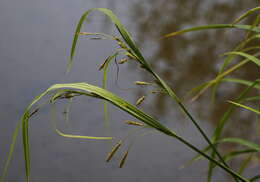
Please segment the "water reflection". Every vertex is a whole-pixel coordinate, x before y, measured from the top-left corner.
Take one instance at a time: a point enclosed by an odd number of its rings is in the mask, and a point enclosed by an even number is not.
[[[44,1],[38,0],[2,0],[0,4],[0,10],[1,39],[0,43],[1,51],[0,83],[4,86],[4,93],[0,95],[1,104],[0,115],[1,121],[0,144],[1,172],[3,165],[3,160],[10,142],[12,132],[24,109],[32,98],[54,83],[67,82],[84,82],[100,85],[101,76],[97,69],[98,65],[115,49],[110,42],[80,40],[76,56],[76,62],[70,75],[65,77],[66,63],[75,26],[82,12],[91,7],[108,7],[112,9],[129,29],[143,46],[145,54],[149,57],[157,71],[173,85],[179,95],[183,95],[187,89],[201,82],[205,75],[213,77],[216,69],[205,64],[207,59],[216,64],[214,51],[220,50],[227,45],[223,42],[233,40],[232,33],[226,41],[221,32],[205,32],[177,38],[158,42],[152,39],[170,31],[194,24],[208,23],[203,19],[205,11],[214,10],[211,6],[217,2],[203,1],[178,1],[169,3],[165,1],[153,1],[153,3],[146,1],[85,1],[79,0],[75,1],[65,0],[61,2],[49,0]],[[128,161],[123,169],[118,169],[116,159],[109,164],[105,164],[105,156],[110,147],[110,143],[64,139],[53,132],[50,122],[50,107],[46,107],[30,121],[30,135],[32,171],[32,181],[152,181],[168,181],[174,179],[178,181],[200,181],[207,165],[206,161],[199,162],[184,170],[177,170],[181,165],[195,154],[178,142],[167,137],[157,134],[140,138],[134,148],[129,155]],[[69,127],[64,126],[62,129],[72,134],[91,135],[101,135],[105,132],[103,128],[103,116],[100,111],[102,107],[96,100],[83,98],[73,101],[70,117]],[[191,140],[196,146],[201,147],[205,144],[190,124],[183,127],[183,118],[178,117],[177,112],[168,112],[167,105],[163,96],[155,97],[156,104],[148,101],[147,105],[158,105],[157,108],[143,108],[148,111],[152,110],[166,114],[156,116],[161,120],[180,120],[181,122],[169,122],[183,136]],[[7,181],[24,181],[24,170],[22,146],[18,145],[15,151],[15,157],[12,162]],[[123,136],[130,130],[121,121],[129,118],[127,114],[121,112],[110,106],[111,129],[114,136]],[[94,14],[90,19],[90,24],[84,28],[88,31],[102,31],[109,32],[111,26],[104,25],[104,18]],[[132,86],[132,82],[139,79],[139,75],[125,67],[121,67],[120,84],[125,87]],[[109,79],[109,89],[133,103],[135,96],[130,92],[120,91],[115,87],[113,79]],[[256,6],[256,1],[245,2],[241,1],[231,4],[242,11],[247,7]],[[218,18],[220,14],[226,17],[221,12],[208,16],[210,22],[214,20],[221,22]],[[115,70],[113,66],[108,78],[114,78]],[[203,126],[208,132],[211,128],[210,124],[205,122]],[[214,45],[215,40],[223,40],[221,44]],[[206,108],[201,103],[194,108],[202,106],[201,111]],[[219,174],[216,179],[220,181],[224,178]],[[128,20],[129,14],[133,14],[133,20]],[[205,51],[214,54],[205,56]],[[60,113],[64,108],[64,104],[60,107]],[[190,71],[194,74],[190,80]],[[211,47],[206,43],[211,41]],[[204,105],[208,105],[207,98]],[[206,36],[208,42],[204,41]]]
[[[257,1],[252,1],[248,2],[242,1],[231,2],[221,1],[209,1],[205,0],[193,1],[185,1],[159,1],[152,3],[146,1],[138,2],[138,6],[135,6],[133,17],[136,21],[137,33],[137,39],[140,45],[146,50],[154,47],[147,56],[156,71],[171,84],[178,95],[183,96],[192,88],[199,84],[209,80],[215,77],[223,60],[219,54],[232,50],[243,36],[243,32],[234,30],[224,31],[222,30],[218,31],[212,30],[193,33],[189,33],[185,35],[163,40],[155,39],[160,36],[170,32],[179,30],[183,28],[197,25],[229,23],[237,17],[246,9],[257,6]],[[243,86],[234,85],[225,90],[225,85],[217,91],[217,104],[209,108],[210,102],[205,103],[203,100],[209,100],[208,94],[197,102],[203,103],[203,106],[198,108],[202,115],[207,116],[211,120],[215,120],[227,109],[226,99],[230,99],[235,98]],[[253,64],[248,64],[239,71],[234,72],[233,77],[244,78],[244,79],[253,80],[259,77],[259,73],[260,69]],[[168,101],[163,97],[155,99],[156,111],[161,114],[168,111],[164,108]],[[241,123],[246,123],[246,120],[253,120],[252,116],[243,119],[239,116],[235,120],[241,120]],[[247,23],[252,22],[252,17]],[[255,41],[254,44],[260,44]]]
[[[217,30],[203,31],[194,33],[190,33],[172,38],[161,40],[157,39],[162,35],[185,28],[198,25],[230,23],[242,13],[246,10],[255,7],[260,4],[258,0],[246,1],[241,0],[237,1],[223,1],[195,0],[197,1],[182,0],[168,1],[164,0],[151,2],[151,1],[139,1],[133,8],[133,19],[136,23],[137,33],[137,40],[154,68],[173,88],[179,96],[184,97],[187,91],[201,83],[212,79],[216,76],[224,58],[217,56],[220,54],[232,50],[244,36],[244,32],[233,30]],[[229,106],[226,101],[227,99],[231,100],[237,97],[241,90],[245,88],[244,86],[232,84],[222,84],[218,90],[215,104],[211,106],[210,99],[210,91],[207,92],[193,104],[187,103],[198,114],[200,119],[205,120],[213,124],[217,122]],[[249,112],[241,112],[241,109],[237,109],[232,116],[230,124],[226,128],[224,132],[224,136],[240,137],[251,139],[257,142],[260,141],[255,132],[257,117]],[[242,78],[248,80],[254,80],[260,76],[260,68],[250,63],[241,69],[233,73],[232,77]],[[151,110],[158,115],[163,115],[169,113],[172,108],[169,103],[169,98],[161,95],[153,99]],[[252,23],[256,16],[252,16],[244,23]],[[143,74],[143,80],[149,80],[149,76]],[[255,41],[250,45],[259,45],[259,41]],[[137,95],[141,95],[146,92],[140,90]],[[257,107],[257,103],[252,103],[253,107]],[[255,95],[257,91],[253,91],[252,95]]]

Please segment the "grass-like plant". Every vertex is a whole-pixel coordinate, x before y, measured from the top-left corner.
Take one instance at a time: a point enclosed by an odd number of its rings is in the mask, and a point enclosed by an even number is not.
[[[132,124],[153,129],[181,142],[192,150],[199,154],[189,162],[195,161],[203,157],[209,160],[208,181],[211,181],[213,171],[215,167],[219,167],[232,176],[235,181],[242,181],[244,182],[255,181],[260,178],[259,174],[249,179],[247,179],[241,175],[251,158],[249,156],[243,163],[237,172],[228,165],[229,160],[242,154],[248,154],[253,155],[260,151],[260,146],[250,141],[239,138],[221,138],[222,132],[232,113],[238,106],[253,112],[258,115],[260,114],[259,109],[249,107],[244,105],[244,102],[255,100],[259,102],[260,96],[249,97],[248,94],[252,89],[260,90],[260,79],[252,80],[246,80],[235,78],[225,78],[230,74],[244,65],[250,62],[260,67],[260,60],[258,57],[260,54],[257,50],[260,46],[248,47],[249,43],[256,39],[260,38],[260,27],[259,25],[260,17],[257,13],[260,9],[260,7],[256,7],[246,12],[230,24],[224,24],[210,25],[195,27],[167,34],[161,38],[170,38],[184,33],[209,29],[240,29],[247,32],[245,38],[233,51],[223,54],[224,62],[217,76],[213,79],[191,90],[191,94],[194,94],[193,100],[196,99],[209,88],[213,87],[212,97],[213,99],[218,86],[222,82],[231,82],[246,85],[244,91],[240,93],[234,101],[228,101],[231,103],[228,109],[220,119],[215,129],[213,136],[209,137],[190,113],[182,101],[175,93],[171,87],[155,72],[149,63],[143,56],[141,52],[117,17],[110,10],[103,8],[97,8],[91,9],[85,12],[80,19],[76,28],[72,45],[70,57],[68,64],[68,72],[71,69],[79,35],[80,36],[96,36],[92,39],[110,39],[116,42],[119,48],[100,65],[99,69],[103,71],[103,88],[98,87],[87,83],[77,83],[57,84],[53,85],[34,99],[26,109],[14,132],[13,137],[8,156],[5,163],[4,170],[1,177],[1,182],[4,181],[13,152],[17,137],[20,130],[22,131],[23,146],[26,175],[26,180],[30,182],[30,161],[29,134],[28,127],[30,117],[38,112],[40,108],[35,108],[36,103],[43,97],[47,95],[49,104],[52,104],[61,99],[70,99],[74,97],[83,96],[92,97],[104,101],[104,112],[107,112],[106,106],[107,102],[112,104],[136,118],[143,123],[128,121],[128,124]],[[150,115],[142,111],[137,106],[144,100],[144,96],[138,100],[135,106],[112,93],[106,89],[106,77],[108,66],[117,56],[123,56],[126,58],[116,61],[119,65],[129,61],[135,61],[154,81],[153,85],[161,92],[169,96],[169,98],[178,104],[181,109],[194,125],[208,144],[204,149],[200,149],[185,139]],[[110,19],[117,29],[121,37],[99,33],[95,33],[81,32],[82,25],[92,11],[99,11],[106,15]],[[246,147],[241,151],[233,151],[224,155],[219,152],[218,144],[227,142],[235,143]],[[64,137],[92,139],[97,140],[108,140],[113,137],[100,137],[72,135],[66,134],[56,129],[57,133]],[[255,14],[257,15],[254,22],[250,25],[237,24],[244,19]],[[107,161],[109,161],[122,143],[121,140],[112,150],[108,156]],[[245,58],[232,66],[230,63],[238,56]],[[120,163],[120,168],[124,165],[128,152],[127,150]],[[135,84],[142,85],[150,85],[150,83],[140,81]],[[251,53],[252,49],[255,52]]]

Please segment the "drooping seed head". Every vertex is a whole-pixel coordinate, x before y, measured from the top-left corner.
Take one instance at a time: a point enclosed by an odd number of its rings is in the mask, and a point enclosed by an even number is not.
[[[140,97],[136,102],[136,106],[138,106],[143,102],[146,97],[144,96]]]
[[[136,56],[135,56],[131,53],[127,52],[125,55],[129,58],[134,60],[138,60]]]
[[[126,159],[128,155],[128,149],[123,156],[119,164],[119,168],[122,168],[125,163]]]
[[[151,85],[152,83],[141,81],[135,81],[134,83],[137,85]]]
[[[80,32],[77,34],[82,35],[93,35],[93,33],[89,32]]]
[[[162,90],[151,90],[150,93],[155,94],[161,94],[166,93]]]
[[[117,150],[118,150],[122,143],[121,139],[112,149],[110,153],[109,152],[106,160],[106,162],[109,162],[114,155]]]
[[[144,124],[139,122],[127,120],[124,122],[129,125],[142,126],[144,126]]]
[[[128,59],[126,58],[124,58],[118,61],[118,64],[122,64],[128,61]]]
[[[119,40],[121,39],[115,36],[112,38],[118,42],[122,42],[122,40]]]
[[[154,90],[152,90],[151,93],[154,94],[160,93],[160,91]]]
[[[117,41],[117,42],[120,48],[121,47],[123,49],[128,49],[126,45],[121,41]]]

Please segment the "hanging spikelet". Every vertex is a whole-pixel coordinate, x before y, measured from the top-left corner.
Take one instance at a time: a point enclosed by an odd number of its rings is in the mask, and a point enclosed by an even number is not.
[[[110,153],[109,152],[106,160],[106,162],[109,162],[117,150],[118,150],[122,143],[121,139],[112,149]]]
[[[144,124],[139,122],[127,120],[124,122],[129,125],[142,126],[144,126]]]
[[[150,93],[155,94],[161,94],[166,92],[162,90],[153,90],[151,91],[150,92]]]
[[[126,45],[121,41],[117,41],[117,42],[120,48],[121,47],[123,49],[127,50],[128,49]]]
[[[122,168],[125,162],[128,155],[128,149],[123,156],[119,164],[119,168]]]
[[[143,85],[141,86],[146,85],[152,85],[152,83],[141,81],[135,81],[134,84],[139,85]]]
[[[128,59],[126,58],[124,58],[118,61],[118,64],[122,64],[128,61]]]
[[[161,93],[160,91],[156,90],[152,90],[151,92],[152,94],[156,94]]]
[[[132,54],[133,53],[127,52],[125,55],[129,58],[134,60],[138,60],[137,57]]]
[[[138,106],[144,101],[145,97],[146,96],[143,96],[139,98],[136,102],[136,106]]]
[[[93,33],[89,32],[80,32],[77,34],[82,35],[93,35]]]

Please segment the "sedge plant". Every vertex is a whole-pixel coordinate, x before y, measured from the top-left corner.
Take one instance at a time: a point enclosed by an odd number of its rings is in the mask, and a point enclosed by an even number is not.
[[[53,104],[61,99],[70,99],[74,97],[85,96],[104,101],[104,112],[107,119],[107,104],[109,103],[124,111],[138,120],[138,122],[134,121],[128,122],[128,124],[138,125],[141,127],[147,127],[170,137],[181,142],[190,149],[198,153],[190,162],[190,163],[202,158],[209,160],[208,181],[211,181],[213,172],[216,167],[220,168],[230,175],[237,182],[244,182],[255,181],[260,178],[259,174],[249,179],[245,178],[242,173],[253,156],[260,151],[260,145],[240,138],[221,138],[223,129],[226,124],[229,120],[230,116],[235,109],[246,109],[260,116],[259,108],[252,108],[245,105],[245,102],[254,100],[259,102],[260,96],[257,95],[249,97],[248,94],[252,89],[260,90],[260,78],[253,80],[245,80],[238,78],[227,77],[246,64],[251,63],[260,66],[259,51],[260,46],[248,47],[250,42],[260,38],[259,14],[252,25],[239,24],[242,20],[254,15],[260,11],[260,7],[256,7],[246,12],[230,24],[223,24],[209,25],[194,27],[170,33],[161,37],[162,41],[167,38],[172,38],[178,35],[194,31],[204,31],[208,29],[238,29],[247,33],[245,39],[232,51],[223,54],[224,62],[218,74],[215,78],[192,89],[190,93],[194,95],[193,100],[195,100],[209,88],[213,87],[212,97],[213,99],[218,86],[222,82],[228,82],[246,85],[246,89],[237,96],[236,100],[228,101],[231,105],[220,119],[217,126],[214,131],[213,136],[209,137],[199,123],[194,118],[180,98],[176,94],[172,88],[157,74],[147,60],[146,60],[128,32],[116,16],[111,10],[104,8],[96,8],[86,11],[81,17],[76,28],[69,58],[67,69],[68,73],[73,65],[73,60],[79,36],[96,36],[90,39],[107,39],[114,40],[118,47],[99,67],[99,70],[103,70],[103,75],[102,88],[86,83],[76,83],[56,84],[51,86],[33,100],[25,110],[13,134],[12,141],[1,178],[1,182],[5,180],[16,142],[20,129],[22,132],[22,137],[25,167],[26,182],[30,182],[30,156],[29,121],[32,116],[41,110],[41,107],[35,108],[36,103],[45,96],[48,96],[48,104]],[[156,91],[166,94],[172,101],[177,103],[180,109],[200,133],[202,138],[208,143],[204,149],[200,149],[184,138],[155,118],[139,109],[138,107],[145,98],[145,96],[140,97],[135,105],[128,102],[107,90],[106,85],[108,65],[114,60],[118,64],[124,64],[130,61],[135,61],[155,82],[151,83],[141,81],[137,81],[135,84],[143,86],[148,86],[156,87]],[[101,33],[80,32],[83,24],[87,19],[89,14],[94,11],[99,11],[108,17],[115,26],[121,37]],[[224,155],[219,151],[219,143],[233,143],[244,146],[245,149],[238,151],[233,151],[228,154]],[[56,132],[63,137],[78,138],[82,138],[92,140],[112,140],[111,136],[86,136],[66,134],[56,129]],[[230,167],[228,161],[238,156],[248,154],[250,155],[242,164],[238,171]],[[122,144],[121,139],[107,156],[107,162],[112,158],[114,154]],[[123,167],[128,155],[129,150],[127,150],[121,160],[119,167]],[[231,66],[231,62],[237,57],[241,57],[244,59]],[[117,56],[123,56],[123,59],[117,61]],[[249,50],[254,50],[254,53],[250,53]]]

